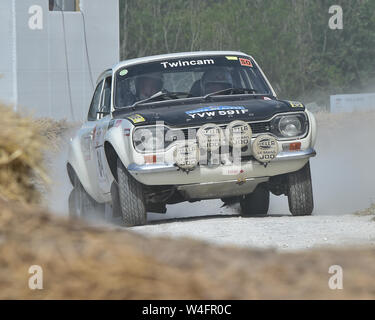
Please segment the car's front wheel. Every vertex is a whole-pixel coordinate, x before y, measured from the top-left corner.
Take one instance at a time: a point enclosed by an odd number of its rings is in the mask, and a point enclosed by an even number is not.
[[[126,169],[119,158],[117,161],[118,186],[120,205],[122,214],[122,218],[125,225],[128,226],[142,225],[146,223],[147,219],[146,205],[142,185],[135,179],[134,179]]]
[[[298,171],[288,174],[288,186],[287,184],[288,192],[288,197],[289,209],[293,216],[300,216],[311,215],[313,211],[314,206],[313,199],[313,194],[311,178],[310,166],[309,161],[303,168]]]
[[[243,216],[266,216],[268,212],[269,208],[270,197],[270,193],[266,186],[260,183],[252,193],[247,195],[243,197],[240,202],[241,210]]]

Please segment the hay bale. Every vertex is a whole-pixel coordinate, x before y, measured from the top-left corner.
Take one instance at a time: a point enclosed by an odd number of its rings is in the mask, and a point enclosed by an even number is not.
[[[271,250],[253,250],[225,247],[218,247],[198,241],[155,238],[148,238],[120,228],[116,229],[100,227],[94,228],[87,225],[83,222],[56,217],[32,206],[5,202],[0,199],[0,299],[302,299],[373,299],[375,295],[375,275],[374,271],[375,255],[373,248],[322,249],[293,253],[277,253]],[[332,276],[328,271],[331,265],[340,265],[344,271],[344,290],[331,290],[328,286],[328,280]],[[29,275],[28,270],[31,265],[40,265],[43,269],[43,290],[30,290],[28,286]]]
[[[43,153],[48,144],[48,138],[42,134],[43,130],[43,123],[39,123],[29,117],[22,117],[10,108],[4,105],[0,105],[0,114],[1,112],[0,122],[0,195],[4,198],[29,203],[34,203],[40,201],[40,195],[34,182],[37,179],[41,179],[45,182],[49,181],[43,167]]]
[[[71,130],[74,130],[78,128],[80,124],[78,123],[71,123],[64,119],[58,121],[48,118],[40,118],[35,121],[37,125],[40,129],[40,133],[43,137],[48,139],[51,147],[57,147],[58,150],[63,143],[64,143],[63,139],[65,134]]]

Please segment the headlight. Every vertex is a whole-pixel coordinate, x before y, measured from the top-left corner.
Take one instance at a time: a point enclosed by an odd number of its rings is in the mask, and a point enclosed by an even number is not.
[[[302,123],[298,117],[284,117],[280,119],[278,127],[279,128],[279,132],[288,137],[293,137],[298,135],[302,132],[302,128],[303,124]]]
[[[254,141],[252,147],[252,153],[255,158],[259,161],[263,163],[266,163],[271,161],[276,158],[277,155],[279,151],[277,140],[272,136],[268,135],[259,135]]]
[[[153,127],[149,127],[141,128],[143,127],[137,128],[134,132],[133,137],[133,141],[135,149],[140,152],[154,152],[165,148],[165,139],[164,139],[166,128],[162,126],[157,126]]]
[[[215,124],[209,123],[200,127],[200,128],[197,133],[197,137],[198,143],[200,147],[209,151],[213,151],[218,150],[221,146],[223,138],[224,137],[222,129],[217,125]]]
[[[240,120],[237,120],[232,122],[228,125],[226,129],[226,133],[227,139],[230,145],[234,147],[238,147],[242,148],[250,144],[251,139],[252,135],[252,130],[249,124],[245,122]]]
[[[274,118],[271,123],[271,132],[277,136],[283,138],[292,138],[301,136],[305,134],[307,130],[308,126],[306,115],[301,113],[302,114],[296,114],[279,116]]]
[[[168,147],[173,143],[179,141],[185,141],[185,136],[183,130],[174,129],[170,129],[162,125],[155,125],[157,126],[140,127],[135,129],[133,135],[133,143],[136,151],[144,153],[145,152],[152,152],[165,150]]]
[[[197,143],[193,142],[180,142],[182,143],[178,143],[174,152],[174,158],[176,163],[178,167],[185,171],[190,171],[194,169],[197,165],[199,160],[199,149]]]

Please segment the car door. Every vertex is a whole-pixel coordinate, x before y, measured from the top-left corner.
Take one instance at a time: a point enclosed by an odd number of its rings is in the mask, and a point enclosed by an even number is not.
[[[105,77],[104,81],[103,88],[97,113],[97,118],[95,130],[95,134],[93,138],[93,149],[95,161],[96,169],[96,173],[100,191],[101,189],[102,194],[110,194],[110,185],[112,182],[113,178],[108,165],[105,154],[104,149],[104,141],[106,133],[108,130],[109,123],[111,119],[110,113],[111,109],[112,75]]]
[[[103,80],[98,83],[95,89],[90,106],[87,118],[87,122],[82,126],[81,130],[80,135],[82,150],[83,155],[86,167],[88,171],[92,185],[97,189],[97,184],[93,176],[96,166],[95,159],[93,156],[93,139],[95,135],[96,127],[98,119],[97,118],[97,113],[99,109],[102,92],[103,88],[104,80]]]

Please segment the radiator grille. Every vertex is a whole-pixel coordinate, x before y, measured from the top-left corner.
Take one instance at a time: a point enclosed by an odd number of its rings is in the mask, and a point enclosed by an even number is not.
[[[268,133],[270,132],[270,123],[269,121],[267,122],[263,122],[249,123],[249,124],[251,127],[253,134],[257,134]],[[189,128],[186,128],[181,130],[183,131],[186,141],[188,138]],[[221,127],[224,131],[227,125],[220,125],[220,129]],[[195,134],[198,129],[199,128],[193,128],[195,132],[192,138],[195,138]]]

